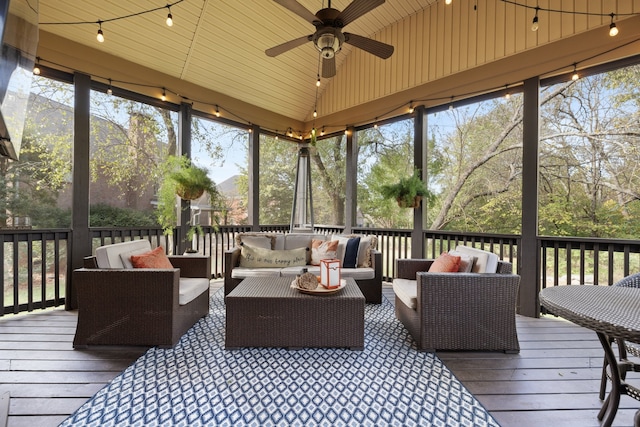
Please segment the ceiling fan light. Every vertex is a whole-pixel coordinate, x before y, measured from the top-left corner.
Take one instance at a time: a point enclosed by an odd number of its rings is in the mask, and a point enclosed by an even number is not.
[[[322,58],[326,59],[330,59],[334,57],[336,53],[340,50],[341,46],[341,42],[340,38],[335,35],[333,31],[329,31],[322,34],[314,41],[316,47],[321,53]]]
[[[331,47],[325,47],[321,49],[321,54],[324,59],[330,59],[334,57],[335,56],[335,52],[333,48]]]

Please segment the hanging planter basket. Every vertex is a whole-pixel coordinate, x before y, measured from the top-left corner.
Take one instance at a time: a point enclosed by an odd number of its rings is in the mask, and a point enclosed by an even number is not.
[[[406,199],[402,198],[398,198],[396,199],[399,207],[404,208],[416,208],[420,207],[421,199],[422,201],[422,196],[416,196],[413,200],[413,201],[408,203]]]
[[[176,189],[176,194],[184,200],[195,200],[201,197],[204,192],[204,188],[193,188],[182,186],[178,186]]]

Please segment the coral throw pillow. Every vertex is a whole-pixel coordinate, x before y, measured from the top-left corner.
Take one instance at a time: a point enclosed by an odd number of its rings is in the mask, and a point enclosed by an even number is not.
[[[428,271],[431,272],[458,272],[461,260],[460,256],[455,256],[448,253],[444,252],[432,263]]]
[[[173,268],[173,267],[161,246],[158,247],[148,252],[138,255],[131,255],[131,262],[134,268]]]
[[[322,259],[335,259],[337,256],[337,251],[339,242],[338,240],[328,241],[313,239],[312,242],[311,261],[311,265],[319,266]]]

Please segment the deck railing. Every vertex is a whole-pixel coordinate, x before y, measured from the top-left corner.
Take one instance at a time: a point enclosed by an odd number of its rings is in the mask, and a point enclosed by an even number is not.
[[[5,262],[0,277],[4,290],[0,295],[1,315],[64,305],[66,284],[71,275],[70,257],[71,249],[71,231],[67,229],[53,230],[0,230],[0,254]],[[621,278],[640,270],[640,241],[612,239],[557,237],[538,237],[539,259],[534,261],[538,263],[540,274],[540,288],[570,284],[610,285]],[[514,271],[519,272],[522,261],[519,256],[520,236],[440,231],[424,231],[424,256],[432,258],[461,244],[495,252],[502,259],[511,261],[514,265]],[[378,247],[383,257],[383,280],[390,281],[395,275],[395,261],[399,258],[411,258],[411,229],[353,228],[352,233],[376,235],[378,239]],[[221,226],[216,230],[211,227],[203,227],[204,234],[193,243],[200,253],[212,256],[212,277],[219,278],[224,276],[224,252],[234,247],[237,233],[251,231],[251,226]],[[91,228],[92,247],[136,239],[149,239],[153,246],[163,245],[172,254],[180,239],[179,229],[171,236],[165,236],[160,228]],[[316,226],[314,231],[324,234],[343,233],[344,227]],[[260,227],[260,231],[287,232],[288,225],[266,225]]]
[[[3,290],[0,294],[0,302],[3,309],[1,315],[35,310],[64,304],[64,291],[67,279],[70,275],[70,266],[67,261],[71,247],[70,230],[36,230],[0,230],[0,256],[4,261],[3,269],[0,273],[0,281],[3,285]]]

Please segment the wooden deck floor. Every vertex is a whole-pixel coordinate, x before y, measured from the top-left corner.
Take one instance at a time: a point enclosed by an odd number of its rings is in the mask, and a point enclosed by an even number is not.
[[[443,361],[504,427],[553,426],[589,427],[599,425],[596,416],[600,406],[598,395],[602,358],[602,351],[594,333],[557,318],[550,317],[535,319],[518,317],[519,340],[522,348],[519,355],[507,355],[499,353],[455,352],[437,353]],[[76,313],[57,309],[43,312],[0,318],[0,427],[5,420],[10,427],[56,426],[142,354],[144,350],[118,349],[81,351],[72,349],[71,345],[76,323]],[[623,395],[619,412],[614,422],[614,426],[632,426],[634,414],[640,403]],[[384,294],[392,301],[393,294],[390,287],[384,286]],[[213,292],[220,286],[219,282],[213,285]],[[1,398],[10,392],[10,399]]]

